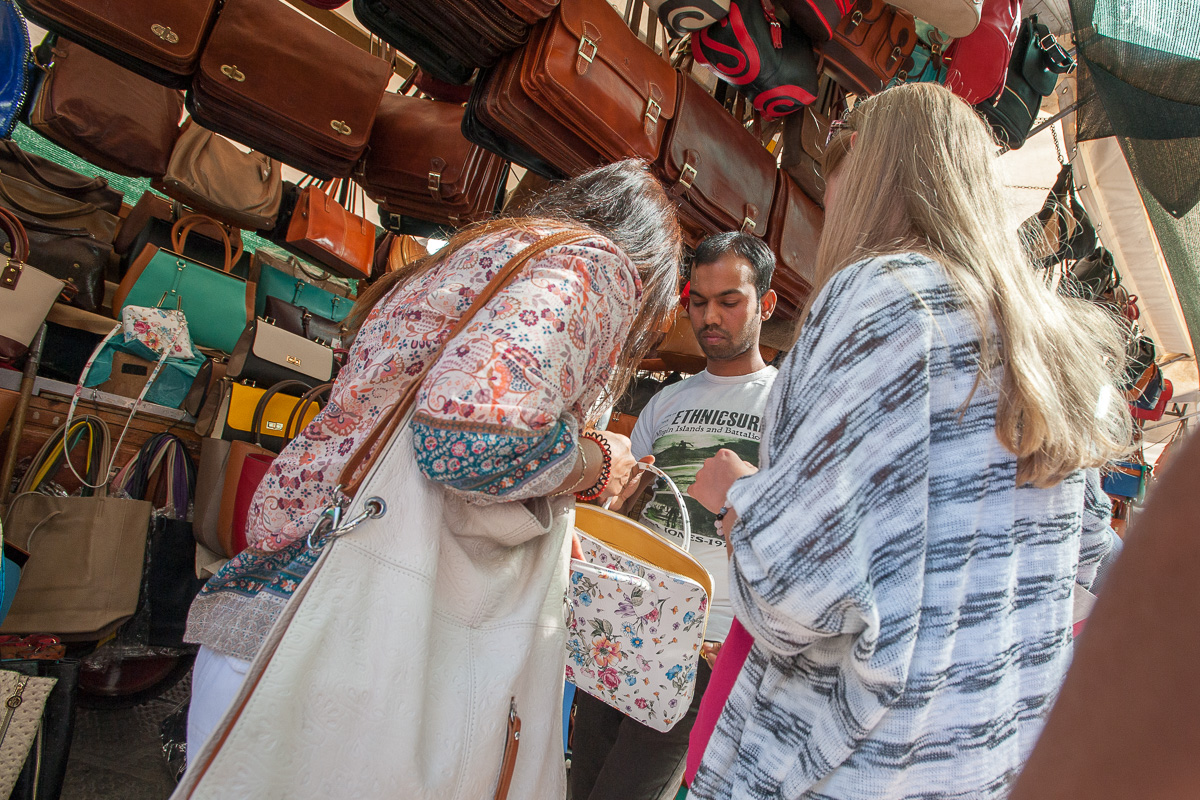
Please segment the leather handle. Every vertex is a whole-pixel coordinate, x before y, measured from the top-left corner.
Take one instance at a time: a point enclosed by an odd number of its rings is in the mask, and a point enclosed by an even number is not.
[[[79,176],[85,180],[77,185],[70,185],[59,182],[43,174],[30,158],[28,154],[13,142],[6,140],[0,140],[0,145],[6,149],[12,158],[20,163],[30,174],[35,176],[45,185],[64,193],[85,192],[102,189],[108,186],[107,180],[102,177],[96,177],[88,181],[85,176]]]
[[[17,216],[7,209],[0,207],[0,229],[5,235],[10,243],[11,259],[18,262],[24,263],[28,257],[29,249],[29,242],[26,230]]]
[[[554,247],[572,243],[594,235],[590,232],[574,229],[552,234],[527,247],[508,261],[474,299],[468,308],[450,330],[438,348],[427,359],[421,372],[414,377],[399,400],[362,439],[341,470],[338,481],[347,496],[353,497],[383,450],[382,444],[390,440],[414,403],[422,383],[441,356],[447,344],[466,328],[476,314],[513,280],[522,267],[531,259]]]
[[[203,226],[210,226],[218,231],[224,244],[225,254],[225,262],[222,269],[226,272],[231,272],[232,268],[241,258],[244,252],[244,246],[238,229],[231,230],[212,218],[202,214],[192,214],[182,215],[172,227],[171,232],[172,247],[182,256],[189,233],[196,228]],[[236,239],[236,246],[232,242]]]
[[[304,417],[312,405],[319,402],[322,395],[327,395],[333,386],[331,381],[314,387],[303,395],[300,400],[293,408],[286,425],[284,435],[289,441],[299,435],[302,429]]]
[[[257,402],[252,421],[251,431],[255,438],[255,445],[263,447],[261,439],[262,435],[261,427],[267,406],[272,397],[284,390],[295,388],[309,389],[308,385],[299,380],[287,380],[276,383],[267,390]],[[284,435],[286,439],[287,430],[285,427]]]

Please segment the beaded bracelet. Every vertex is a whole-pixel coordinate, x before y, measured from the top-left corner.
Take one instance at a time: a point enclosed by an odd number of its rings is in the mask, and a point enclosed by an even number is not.
[[[599,498],[607,487],[611,475],[612,457],[611,447],[606,440],[594,431],[586,431],[581,434],[580,438],[590,439],[600,447],[603,459],[599,476],[595,484],[585,490],[575,493],[578,501],[588,502]]]

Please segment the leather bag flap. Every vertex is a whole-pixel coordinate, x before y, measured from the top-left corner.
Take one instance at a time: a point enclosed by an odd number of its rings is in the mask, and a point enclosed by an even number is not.
[[[255,327],[254,339],[251,345],[251,351],[255,357],[303,374],[322,382],[329,381],[333,373],[333,353],[330,348],[289,332],[260,319]]]
[[[823,212],[786,173],[779,171],[778,185],[773,205],[767,240],[779,261],[771,284],[779,296],[776,314],[785,319],[793,319],[806,300],[815,282],[815,258],[823,223]]]
[[[461,133],[463,108],[459,105],[389,93],[384,95],[372,131],[368,150],[363,166],[364,185],[375,194],[384,194],[390,190],[436,198],[450,197],[463,192],[474,146]]]

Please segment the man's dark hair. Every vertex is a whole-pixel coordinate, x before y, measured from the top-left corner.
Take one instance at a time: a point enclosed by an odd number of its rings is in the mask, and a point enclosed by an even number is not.
[[[752,269],[754,280],[758,300],[769,290],[776,262],[775,255],[762,239],[743,232],[732,231],[715,234],[706,238],[697,246],[692,262],[692,270],[698,265],[709,264],[730,253],[747,261]]]

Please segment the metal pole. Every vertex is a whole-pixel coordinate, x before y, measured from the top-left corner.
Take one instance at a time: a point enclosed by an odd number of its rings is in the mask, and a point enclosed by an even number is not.
[[[18,401],[9,430],[9,442],[0,473],[0,507],[7,507],[11,492],[11,483],[16,464],[18,451],[27,412],[33,392],[45,342],[47,329],[44,323],[40,328],[29,350],[20,386]]]

